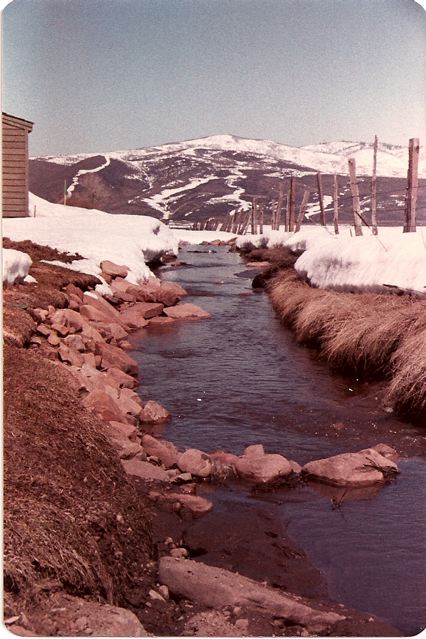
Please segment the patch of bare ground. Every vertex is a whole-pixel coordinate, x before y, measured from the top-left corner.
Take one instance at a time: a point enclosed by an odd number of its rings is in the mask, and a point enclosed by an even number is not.
[[[282,321],[292,329],[298,342],[316,347],[331,366],[341,371],[355,373],[360,376],[390,380],[387,397],[399,411],[419,420],[424,418],[426,410],[426,302],[407,295],[363,294],[345,293],[313,288],[299,278],[293,268],[279,271],[269,283],[268,290],[274,307]]]

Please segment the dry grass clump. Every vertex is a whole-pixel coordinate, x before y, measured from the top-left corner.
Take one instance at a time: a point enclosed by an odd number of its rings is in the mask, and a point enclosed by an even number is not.
[[[246,258],[252,261],[269,261],[271,264],[280,268],[289,268],[293,266],[296,261],[298,256],[294,255],[287,247],[277,247],[273,248],[259,248],[246,252]]]
[[[361,294],[352,296],[351,306],[346,317],[342,317],[336,322],[332,322],[329,330],[325,330],[323,352],[329,363],[338,368],[353,370],[358,373],[372,375],[388,375],[390,371],[390,359],[404,337],[416,334],[421,324],[425,308],[421,302],[391,295],[377,295]]]
[[[406,296],[343,293],[312,288],[298,277],[294,270],[289,269],[279,273],[270,282],[268,288],[273,305],[282,321],[292,328],[298,341],[316,346],[331,365],[336,368],[368,376],[391,377],[389,396],[397,407],[411,411],[424,411],[426,406],[426,302]]]
[[[6,344],[5,353],[4,396],[5,400],[4,439],[4,557],[5,591],[9,615],[23,609],[28,602],[35,603],[40,596],[58,588],[72,594],[102,599],[115,603],[122,602],[126,592],[140,576],[141,567],[150,557],[152,552],[149,511],[146,500],[127,479],[116,454],[103,434],[101,422],[81,405],[76,384],[71,374],[62,367],[33,352]]]
[[[415,413],[419,416],[426,416],[426,322],[424,318],[423,323],[423,328],[412,334],[408,337],[402,340],[391,361],[392,373],[392,378],[388,392],[388,399],[392,402],[398,410],[410,413]]]
[[[313,298],[321,294],[317,289],[313,289],[307,284],[301,281],[296,272],[291,269],[287,269],[279,272],[268,285],[268,289],[272,303],[281,320],[292,327],[298,315],[310,296]]]

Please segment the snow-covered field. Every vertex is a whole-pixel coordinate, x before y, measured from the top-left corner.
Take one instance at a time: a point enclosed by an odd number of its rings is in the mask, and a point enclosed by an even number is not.
[[[90,210],[50,203],[30,193],[30,211],[36,206],[36,217],[24,218],[11,218],[3,220],[3,235],[15,241],[30,240],[36,243],[52,247],[64,252],[77,253],[85,259],[75,260],[70,264],[56,263],[78,271],[100,276],[100,261],[108,260],[129,266],[128,280],[135,283],[153,275],[146,263],[166,253],[178,254],[178,240],[170,229],[155,218],[140,216],[110,214],[97,210]],[[102,286],[98,285],[97,290],[102,293],[110,292],[108,285],[104,282]]]
[[[60,264],[72,269],[100,276],[100,262],[107,259],[129,267],[128,280],[135,283],[153,275],[146,263],[166,253],[177,254],[179,243],[199,244],[205,241],[230,240],[235,234],[219,231],[204,231],[172,230],[156,219],[144,216],[115,215],[96,210],[91,210],[51,203],[30,194],[30,211],[36,210],[36,217],[3,219],[3,235],[13,240],[30,240],[68,253],[77,253],[83,257],[68,264]],[[243,248],[286,246],[300,255],[294,267],[315,286],[353,291],[372,291],[395,287],[426,293],[426,228],[419,227],[416,233],[402,233],[402,228],[381,227],[378,236],[374,236],[365,228],[363,237],[354,237],[352,227],[342,226],[337,237],[329,227],[305,225],[298,233],[273,231],[267,226],[263,235],[247,235],[238,237],[236,246]],[[13,282],[15,278],[25,278],[31,262],[15,255],[16,251],[3,251],[3,281]],[[97,289],[102,293],[110,292],[109,286],[105,282]]]
[[[337,237],[330,228],[318,227],[303,227],[299,233],[286,233],[282,231],[268,231],[263,235],[238,237],[237,244],[240,248],[285,246],[296,252],[301,254],[295,265],[297,272],[308,279],[311,284],[318,287],[349,291],[381,291],[394,287],[426,293],[426,228],[419,227],[416,233],[403,233],[401,227],[384,227],[379,229],[379,236],[374,236],[365,228],[363,237],[355,237],[350,226],[340,228],[340,233]]]

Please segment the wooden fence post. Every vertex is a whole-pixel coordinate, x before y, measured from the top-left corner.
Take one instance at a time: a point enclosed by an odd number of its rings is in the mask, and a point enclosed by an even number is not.
[[[356,178],[356,166],[355,159],[351,157],[348,161],[352,199],[352,207],[354,218],[354,228],[356,236],[362,236],[361,216],[359,194],[358,184]]]
[[[258,214],[259,222],[259,233],[262,234],[263,234],[264,213],[264,207],[263,203],[260,203],[259,206],[259,216]]]
[[[333,215],[334,231],[336,235],[339,234],[338,219],[338,183],[337,176],[338,175],[334,174],[333,187],[333,199],[334,211]]]
[[[418,187],[418,173],[419,151],[419,138],[413,138],[409,140],[409,162],[407,180],[407,190],[405,208],[406,221],[405,223],[404,232],[416,232],[416,207]]]
[[[291,176],[290,183],[290,187],[289,210],[289,231],[292,232],[294,231],[295,217],[295,178]]]
[[[295,230],[295,232],[299,232],[300,230],[303,219],[307,204],[309,199],[310,193],[308,189],[305,189],[303,197],[298,214]]]
[[[325,215],[323,199],[322,177],[321,173],[319,171],[316,175],[317,178],[318,194],[320,209],[320,222],[322,226],[326,225],[325,219]]]
[[[280,226],[281,218],[281,213],[283,201],[283,182],[281,182],[280,185],[278,198],[276,212],[276,217],[275,230],[279,230]]]
[[[65,179],[64,182],[64,195],[63,204],[66,205],[67,201],[67,183]]]
[[[256,197],[253,197],[252,200],[251,222],[251,231],[252,235],[255,235],[257,231],[256,208],[257,203],[256,201]]]
[[[372,231],[373,235],[378,235],[377,220],[377,175],[376,177],[377,169],[377,161],[378,139],[377,135],[375,135],[373,150],[373,168],[371,184],[371,219]]]

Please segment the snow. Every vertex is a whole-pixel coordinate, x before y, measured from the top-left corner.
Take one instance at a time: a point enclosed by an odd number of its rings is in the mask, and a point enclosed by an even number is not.
[[[195,189],[199,186],[208,182],[213,179],[217,178],[214,176],[208,176],[204,178],[196,178],[188,183],[172,189],[166,189],[159,193],[154,195],[149,198],[143,198],[143,201],[149,204],[155,209],[163,213],[163,219],[169,219],[172,213],[169,209],[168,201],[176,200],[186,191]]]
[[[224,134],[155,146],[142,149],[115,151],[103,155],[129,163],[133,168],[138,167],[143,173],[148,162],[154,161],[161,155],[178,152],[189,156],[199,155],[195,152],[232,151],[239,154],[253,154],[264,157],[272,161],[278,160],[293,163],[307,170],[296,172],[300,176],[315,171],[348,175],[348,157],[355,157],[358,175],[371,175],[373,159],[372,143],[349,141],[330,142],[296,147],[268,140],[248,139],[228,134]],[[408,162],[408,147],[379,143],[377,159],[377,176],[384,176],[406,178]],[[64,164],[70,164],[92,156],[93,154],[63,156],[43,158],[49,161]],[[419,162],[419,178],[426,178],[426,159],[424,148],[421,146]]]
[[[230,240],[237,237],[236,234],[222,231],[212,231],[206,230],[200,231],[196,231],[180,229],[174,229],[174,234],[180,243],[199,244],[203,242],[211,242],[215,240],[229,241]]]
[[[77,253],[85,258],[75,260],[69,264],[55,262],[70,269],[95,275],[103,282],[95,289],[102,294],[111,292],[108,286],[100,276],[100,264],[104,259],[128,266],[129,273],[126,279],[133,283],[148,279],[152,274],[146,263],[155,259],[168,252],[178,254],[178,242],[172,231],[161,222],[151,217],[114,214],[110,214],[97,210],[90,210],[50,203],[30,193],[30,210],[36,205],[36,217],[24,218],[9,218],[3,220],[3,231],[6,236],[18,241],[27,239],[42,245],[46,245],[64,252]]]
[[[298,259],[295,266],[297,272],[308,279],[313,286],[350,291],[379,291],[390,286],[426,293],[426,237],[422,228],[415,233],[402,233],[402,229],[381,229],[380,236],[367,235],[360,237],[328,237],[310,245]]]
[[[300,255],[295,265],[296,271],[316,287],[348,291],[383,291],[393,287],[426,293],[426,229],[419,227],[416,233],[403,233],[400,227],[380,227],[378,236],[373,236],[369,230],[363,229],[364,236],[356,237],[351,226],[341,226],[339,235],[335,235],[330,227],[312,226],[302,226],[301,231],[296,233],[266,230],[265,235],[247,235],[237,238],[237,247],[243,248],[270,247],[283,246]]]
[[[86,174],[90,173],[94,173],[98,172],[110,165],[110,157],[107,153],[105,156],[105,162],[99,166],[95,168],[91,169],[80,169],[74,177],[73,177],[71,185],[67,189],[66,193],[67,197],[71,197],[72,193],[79,182],[79,177]]]
[[[10,285],[21,282],[27,277],[32,261],[29,255],[23,252],[13,249],[2,249],[2,260],[3,282]]]

